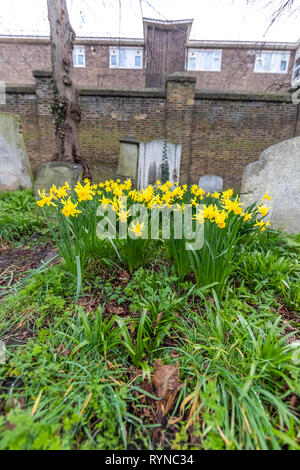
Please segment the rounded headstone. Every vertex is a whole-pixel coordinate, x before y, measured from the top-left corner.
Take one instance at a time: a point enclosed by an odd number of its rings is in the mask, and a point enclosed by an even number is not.
[[[39,189],[41,191],[45,189],[45,192],[48,193],[53,184],[58,187],[63,186],[67,181],[71,187],[74,187],[78,181],[82,180],[83,170],[81,165],[73,163],[65,162],[58,162],[51,162],[40,165],[35,181],[34,186],[34,190],[36,197]]]
[[[300,137],[296,137],[281,142],[268,148],[262,153],[258,161],[251,163],[245,168],[242,181],[241,200],[246,207],[258,201],[268,192],[271,200],[265,200],[264,204],[271,208],[267,218],[265,220],[269,219],[272,227],[284,231],[291,233],[300,233]]]
[[[22,132],[22,123],[20,118],[16,115],[8,113],[0,113],[0,191],[22,189],[32,187],[32,177],[31,170]]]
[[[223,179],[220,177],[216,175],[203,175],[205,176],[200,177],[198,185],[200,187],[206,192],[208,193],[221,192],[223,189]]]

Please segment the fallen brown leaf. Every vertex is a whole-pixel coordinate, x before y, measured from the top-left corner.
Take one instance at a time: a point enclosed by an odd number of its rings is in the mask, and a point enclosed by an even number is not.
[[[165,415],[171,410],[176,400],[177,395],[182,385],[180,384],[179,379],[180,372],[178,362],[174,365],[163,365],[161,359],[158,359],[154,365],[155,369],[154,373],[152,377],[152,385],[154,389],[157,396],[163,399],[157,402],[158,410],[158,415],[161,419],[160,418],[159,423]]]

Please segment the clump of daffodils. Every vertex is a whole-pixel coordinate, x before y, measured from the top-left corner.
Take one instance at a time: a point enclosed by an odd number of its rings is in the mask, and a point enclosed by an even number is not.
[[[263,221],[269,210],[265,202],[271,199],[268,193],[262,198],[257,207],[250,212],[243,209],[243,205],[231,188],[222,192],[206,193],[203,188],[196,185],[188,186],[170,182],[162,183],[158,180],[155,185],[150,185],[145,189],[140,190],[134,189],[130,178],[125,182],[110,180],[97,184],[93,184],[86,178],[83,182],[78,182],[73,191],[67,181],[62,187],[52,186],[48,195],[43,191],[38,191],[40,199],[36,201],[39,207],[50,206],[56,206],[66,218],[78,217],[87,210],[88,204],[95,203],[95,207],[102,206],[105,210],[111,207],[121,222],[125,223],[131,215],[130,206],[136,203],[142,204],[148,209],[169,207],[184,212],[186,206],[194,206],[197,210],[194,219],[201,223],[207,221],[216,225],[221,229],[225,229],[231,214],[243,218],[244,222],[255,221],[254,226],[263,231],[269,226],[269,222]],[[136,224],[132,222],[130,230],[138,238],[142,236],[143,224]],[[127,205],[123,202],[127,200]]]

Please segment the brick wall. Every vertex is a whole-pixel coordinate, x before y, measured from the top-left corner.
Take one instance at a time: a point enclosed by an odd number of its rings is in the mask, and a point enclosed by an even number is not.
[[[0,80],[10,84],[15,83],[13,84],[36,83],[32,74],[34,70],[38,69],[43,70],[51,70],[51,58],[50,47],[47,42],[37,41],[36,43],[15,41],[13,39],[8,42],[7,40],[0,40]]]
[[[109,49],[110,45],[100,40],[88,41],[78,40],[77,44],[85,45],[86,67],[74,69],[75,82],[79,86],[99,86],[107,88],[130,89],[142,89],[146,87],[164,86],[167,74],[184,71],[185,63],[187,31],[185,26],[168,29],[160,27],[149,27],[147,38],[147,51],[142,39],[137,43],[139,48],[144,48],[144,68],[139,70],[129,69],[110,69],[109,64]],[[241,48],[238,44],[234,47],[220,46],[215,48],[222,49],[222,64],[220,72],[188,72],[197,78],[196,89],[264,91],[284,91],[290,89],[295,55],[295,50],[291,50],[288,73],[281,74],[261,73],[254,73],[255,54],[258,49]],[[51,58],[49,41],[45,39],[9,39],[0,38],[0,79],[8,83],[35,83],[32,74],[32,70],[49,70],[51,66]],[[123,41],[121,45],[134,45]]]
[[[0,40],[0,80],[13,84],[35,83],[33,76],[33,70],[51,70],[51,55],[49,41],[36,40],[36,43],[27,41],[23,42],[11,40],[10,42]],[[136,70],[109,69],[109,45],[99,44],[85,44],[86,67],[82,68],[74,68],[74,77],[75,83],[79,86],[98,86],[110,88],[125,88],[140,89],[145,88],[146,82],[146,69]]]
[[[80,101],[83,111],[83,119],[80,130],[80,142],[83,155],[89,163],[95,180],[115,177],[120,147],[119,139],[129,134],[134,135],[138,141],[146,142],[158,139],[167,139],[173,142],[182,144],[181,170],[180,179],[181,183],[197,183],[200,176],[211,172],[223,177],[227,186],[239,187],[243,170],[249,162],[257,160],[261,152],[271,145],[300,134],[299,115],[299,107],[291,103],[290,95],[274,93],[220,92],[195,90],[195,77],[175,74],[167,80],[167,89],[128,90],[108,90],[101,88],[80,88]],[[50,112],[51,90],[51,75],[46,72],[35,72],[36,86],[11,86],[7,88],[6,105],[0,105],[0,111],[12,112],[20,115],[22,119],[24,137],[33,169],[35,173],[40,163],[50,160],[54,150],[54,135],[52,119]]]
[[[189,71],[189,74],[197,78],[196,88],[201,89],[255,91],[285,91],[290,90],[295,57],[295,51],[290,51],[289,67],[287,73],[254,73],[255,58],[257,50],[239,48],[238,46],[234,48],[224,48],[222,51],[222,60],[221,71],[215,72]]]
[[[83,119],[80,130],[80,142],[82,153],[88,161],[94,176],[102,179],[115,178],[120,148],[119,140],[129,134],[134,135],[140,141],[148,141],[156,139],[163,139],[165,135],[165,92],[161,90],[143,91],[119,91],[113,92],[100,90],[82,90],[80,100],[83,112]]]
[[[268,147],[283,140],[300,134],[294,127],[297,116],[297,107],[290,102],[287,97],[281,96],[246,94],[235,94],[229,92],[221,94],[216,93],[212,96],[201,93],[196,94],[193,118],[191,152],[190,182],[198,182],[198,175],[215,174],[222,176],[226,185],[239,189],[243,171],[246,165],[258,159],[259,155]]]

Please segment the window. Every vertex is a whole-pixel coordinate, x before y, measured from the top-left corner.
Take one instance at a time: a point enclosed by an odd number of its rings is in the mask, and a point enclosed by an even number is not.
[[[75,46],[73,50],[73,63],[74,67],[85,67],[85,47],[83,46]]]
[[[110,68],[136,69],[143,69],[143,50],[132,47],[120,47],[116,48],[110,47]]]
[[[187,70],[208,71],[221,71],[222,50],[202,49],[189,49],[188,54],[188,61]]]
[[[290,54],[289,52],[271,51],[269,52],[261,52],[256,55],[255,65],[254,72],[259,73],[287,73],[288,71],[289,58]]]
[[[299,55],[299,57],[296,56],[296,57],[293,74],[292,85],[293,86],[299,85],[300,83],[300,49],[298,53]]]

